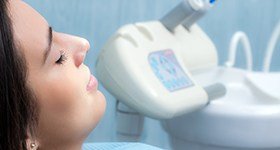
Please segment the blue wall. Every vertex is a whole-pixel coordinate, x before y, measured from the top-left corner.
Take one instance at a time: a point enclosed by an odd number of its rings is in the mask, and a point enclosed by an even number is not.
[[[49,22],[53,26],[55,30],[81,36],[88,39],[91,42],[92,48],[87,57],[86,62],[90,67],[93,72],[95,72],[94,67],[97,55],[102,46],[112,33],[121,26],[127,23],[157,19],[164,15],[165,13],[177,4],[181,0],[61,0],[57,1],[53,0],[46,0],[42,1],[34,0],[25,0],[42,14]],[[227,54],[228,47],[232,34],[238,30],[242,30],[246,32],[251,40],[254,56],[254,67],[256,71],[261,69],[266,46],[272,31],[277,22],[280,18],[280,4],[280,0],[220,0],[218,3],[199,23],[208,35],[212,38],[218,49],[221,65],[227,60]],[[104,117],[99,125],[90,136],[87,140],[96,142],[105,141],[114,141],[115,131],[115,101],[113,97],[101,87],[107,98],[107,110]],[[141,141],[169,149],[168,138],[161,128],[158,122],[148,118],[144,127],[144,135]],[[278,50],[274,55],[272,70],[276,71],[280,71],[280,60],[279,62],[280,51]],[[238,53],[237,67],[245,67],[245,61],[242,53]]]

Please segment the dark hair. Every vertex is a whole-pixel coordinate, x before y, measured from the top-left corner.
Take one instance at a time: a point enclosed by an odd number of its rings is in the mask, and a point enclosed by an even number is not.
[[[8,5],[8,0],[0,0],[0,150],[26,150],[28,146],[27,147],[26,141],[29,134],[33,135],[35,128],[37,124],[37,108],[34,97],[27,83],[27,65],[26,65],[23,53],[18,49],[19,46],[15,42],[13,34],[12,22],[9,14]]]

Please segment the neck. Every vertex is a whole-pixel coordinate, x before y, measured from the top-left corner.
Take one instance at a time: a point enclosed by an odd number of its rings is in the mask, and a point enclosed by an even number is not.
[[[47,144],[39,145],[39,149],[37,150],[82,150],[82,147],[83,141],[79,141],[81,142],[69,143],[61,143],[51,144]]]

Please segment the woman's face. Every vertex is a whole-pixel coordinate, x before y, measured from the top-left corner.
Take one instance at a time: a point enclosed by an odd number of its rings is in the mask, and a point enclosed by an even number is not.
[[[76,141],[79,139],[84,139],[88,134],[96,125],[104,112],[105,106],[105,99],[102,93],[97,90],[97,81],[91,75],[89,68],[83,64],[86,54],[90,47],[88,40],[77,37],[53,31],[51,29],[45,19],[37,12],[21,0],[10,0],[10,9],[16,41],[24,55],[27,62],[28,70],[28,82],[38,101],[40,113],[39,114],[38,138],[41,145],[48,145],[65,144]]]

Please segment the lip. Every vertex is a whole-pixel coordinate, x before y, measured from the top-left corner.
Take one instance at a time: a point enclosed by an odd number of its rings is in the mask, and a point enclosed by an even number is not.
[[[87,91],[90,91],[97,90],[98,84],[98,82],[96,78],[91,74],[90,77],[89,81],[87,85]]]

